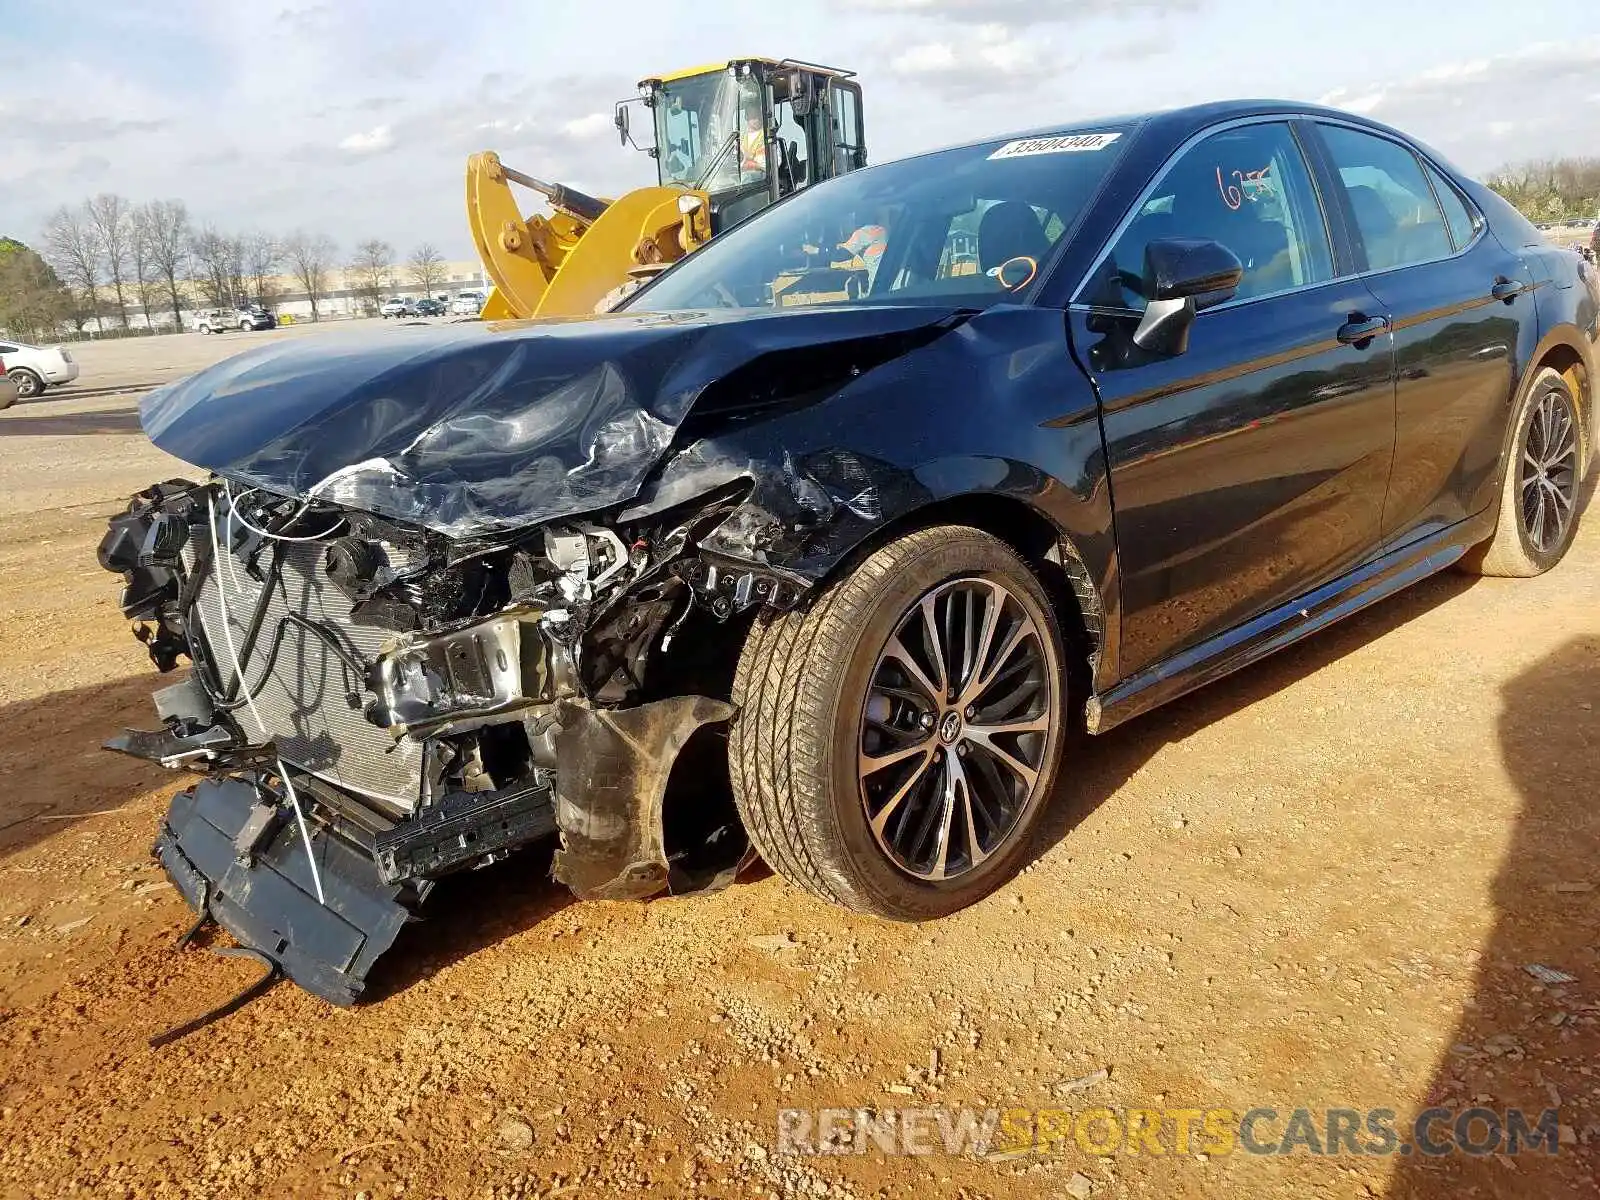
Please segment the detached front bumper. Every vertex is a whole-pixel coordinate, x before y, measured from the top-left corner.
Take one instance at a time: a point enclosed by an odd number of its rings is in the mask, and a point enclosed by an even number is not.
[[[405,885],[383,883],[373,859],[321,826],[311,824],[312,844],[326,903],[319,902],[305,846],[294,820],[285,820],[275,804],[265,804],[253,786],[235,778],[208,779],[174,797],[153,847],[166,872],[191,907],[217,921],[240,943],[264,954],[298,985],[333,1003],[347,1007],[359,998],[373,964],[392,944],[412,914],[402,899],[411,893]]]

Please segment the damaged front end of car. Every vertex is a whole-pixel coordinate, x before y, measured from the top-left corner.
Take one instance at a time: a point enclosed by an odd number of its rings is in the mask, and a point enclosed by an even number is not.
[[[205,776],[173,800],[154,849],[187,901],[308,990],[342,1005],[359,998],[371,969],[441,878],[557,835],[553,873],[580,898],[640,898],[726,886],[751,853],[728,794],[720,732],[734,712],[726,700],[745,616],[799,604],[817,574],[793,565],[809,531],[880,520],[878,483],[853,462],[799,465],[786,455],[730,457],[688,425],[694,403],[739,374],[714,323],[689,334],[660,319],[613,326],[603,359],[570,353],[574,339],[557,325],[536,361],[521,340],[437,339],[420,358],[458,368],[447,380],[415,362],[354,351],[288,366],[272,353],[249,355],[149,397],[141,417],[156,444],[214,474],[151,486],[110,522],[99,561],[125,578],[122,609],[162,672],[191,661],[189,677],[154,694],[162,728],[114,737],[111,748]],[[831,384],[789,364],[764,384],[778,403],[850,380],[899,351],[902,338],[938,336],[938,313],[895,317],[881,336],[843,341],[829,331]],[[669,780],[681,762],[697,796],[674,821],[664,809]],[[788,325],[774,362],[820,359]],[[737,383],[743,397],[764,385],[748,375]]]
[[[191,659],[190,677],[155,694],[161,730],[125,732],[110,747],[208,777],[176,799],[158,837],[157,853],[185,896],[310,989],[339,1002],[355,999],[366,971],[441,875],[494,862],[518,847],[560,832],[553,872],[581,898],[627,899],[713,887],[731,881],[748,847],[732,816],[701,830],[701,844],[669,847],[662,811],[668,776],[691,736],[732,716],[726,700],[681,689],[717,673],[702,653],[673,660],[673,636],[693,619],[724,621],[756,601],[793,602],[799,586],[774,573],[712,565],[693,553],[701,534],[738,505],[736,495],[713,499],[685,525],[616,528],[578,523],[549,525],[464,553],[439,535],[404,529],[381,518],[242,489],[224,480],[200,484],[174,481],[143,491],[112,524],[100,551],[101,564],[126,576],[123,610],[163,671]]]

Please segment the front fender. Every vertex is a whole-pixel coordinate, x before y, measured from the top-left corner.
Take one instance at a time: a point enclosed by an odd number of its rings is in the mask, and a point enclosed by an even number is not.
[[[699,544],[709,554],[815,584],[824,580],[859,552],[912,527],[1002,502],[1026,511],[1056,529],[1061,559],[1080,563],[1108,635],[1097,668],[1113,677],[1118,593],[1110,492],[1096,402],[1091,388],[1068,352],[1063,314],[1055,310],[1001,307],[976,315],[971,321],[823,393],[765,410],[742,414],[709,431],[670,460],[640,502],[622,513],[623,520],[639,519],[738,483],[746,489],[740,502]]]

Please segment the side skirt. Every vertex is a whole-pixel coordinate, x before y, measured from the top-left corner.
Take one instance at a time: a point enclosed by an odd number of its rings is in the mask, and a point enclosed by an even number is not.
[[[1089,733],[1103,733],[1162,704],[1253,663],[1443,569],[1493,533],[1496,512],[1493,508],[1427,537],[1387,552],[1328,584],[1141,671],[1087,702],[1086,716]]]

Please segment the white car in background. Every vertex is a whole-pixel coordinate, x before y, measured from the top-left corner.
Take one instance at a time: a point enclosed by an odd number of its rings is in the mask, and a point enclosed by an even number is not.
[[[458,293],[449,306],[449,314],[459,316],[478,316],[486,298],[481,291],[466,290]]]
[[[40,395],[49,387],[69,383],[77,379],[80,368],[63,346],[42,348],[20,343],[0,341],[0,363],[4,364],[6,374],[16,385],[19,398],[26,399]]]

